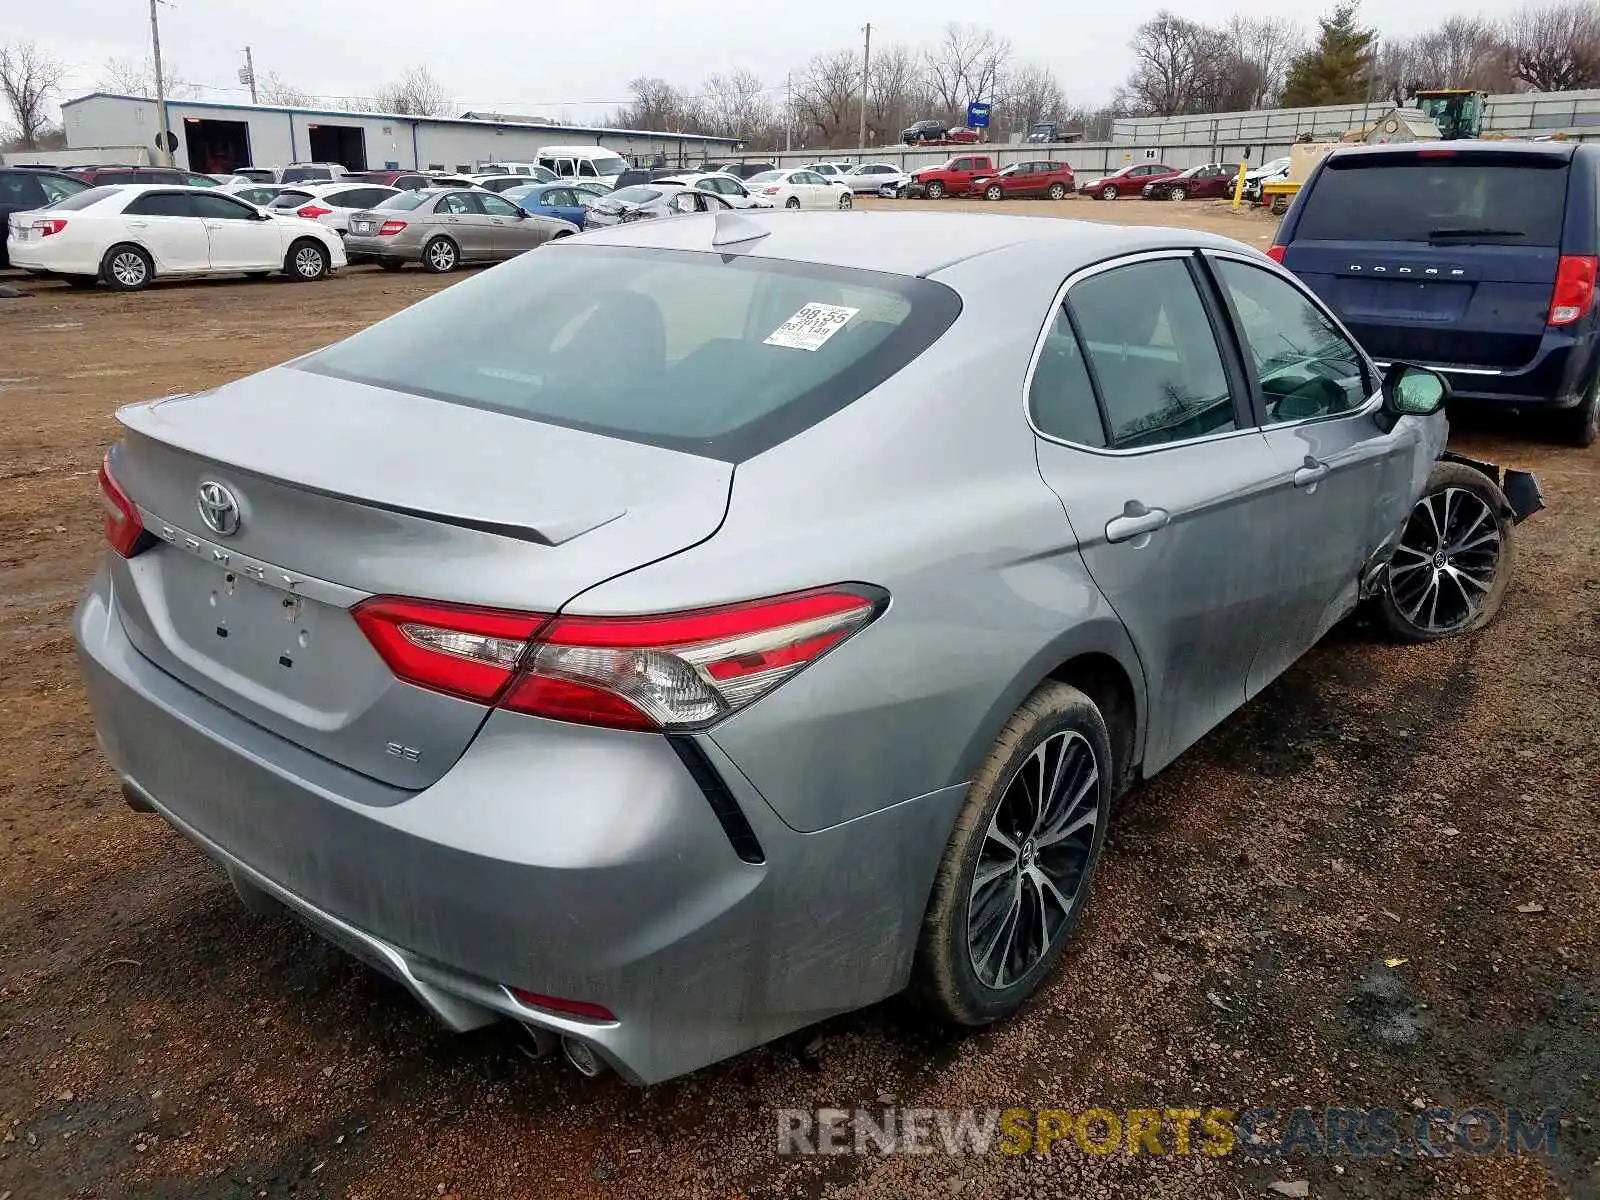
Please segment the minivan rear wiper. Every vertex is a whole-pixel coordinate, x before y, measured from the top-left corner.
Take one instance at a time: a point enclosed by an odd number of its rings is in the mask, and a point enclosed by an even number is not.
[[[1440,228],[1429,231],[1429,240],[1483,237],[1524,237],[1524,232],[1517,230],[1489,228]]]

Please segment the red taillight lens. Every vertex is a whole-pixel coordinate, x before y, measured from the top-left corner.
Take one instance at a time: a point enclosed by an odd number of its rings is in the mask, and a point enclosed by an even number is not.
[[[779,188],[775,186],[769,186],[762,189],[763,193],[767,195],[775,195],[779,193]]]
[[[352,611],[357,622],[396,676],[420,686],[535,716],[617,728],[650,731],[694,727],[720,718],[758,699],[868,623],[879,611],[879,600],[855,590],[823,589],[694,612],[641,617],[550,617],[382,597],[363,602]]]
[[[313,203],[305,205],[296,210],[296,215],[302,218],[314,219],[331,214],[333,210]]]
[[[617,1019],[607,1007],[589,1002],[539,994],[517,988],[509,988],[510,992],[518,1002],[529,1007],[587,1020],[610,1022],[614,1023]]]
[[[1286,250],[1286,246],[1281,244],[1272,244],[1266,250],[1267,256],[1281,265],[1284,261]]]
[[[1600,257],[1592,256],[1562,256],[1559,261],[1558,270],[1547,322],[1552,326],[1570,325],[1587,315],[1593,305]]]
[[[43,237],[47,237],[61,232],[68,224],[67,220],[57,218],[53,219],[43,219],[33,221],[31,227],[33,231]]]
[[[402,220],[387,220],[383,222],[378,231],[378,236],[392,236],[397,234],[406,228],[407,223]]]
[[[141,549],[145,531],[136,507],[111,474],[108,454],[100,466],[98,478],[105,515],[104,528],[106,538],[112,549],[124,558],[131,558]]]

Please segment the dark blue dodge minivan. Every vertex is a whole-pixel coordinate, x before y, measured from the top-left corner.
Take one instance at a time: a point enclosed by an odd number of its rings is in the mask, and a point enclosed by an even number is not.
[[[1505,407],[1548,410],[1563,439],[1587,447],[1600,432],[1600,317],[1594,302],[1600,239],[1600,146],[1549,142],[1456,141],[1339,149],[1318,163],[1288,211],[1269,254],[1297,274],[1332,307],[1375,359],[1422,363],[1446,373],[1458,397]]]

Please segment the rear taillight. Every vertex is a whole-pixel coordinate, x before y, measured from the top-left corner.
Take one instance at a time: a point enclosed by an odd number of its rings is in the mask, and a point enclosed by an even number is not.
[[[315,219],[332,213],[332,209],[315,204],[308,204],[296,210],[296,216],[307,219]]]
[[[763,194],[770,195],[774,195],[778,194],[780,189],[776,185],[762,188]]]
[[[1549,326],[1563,326],[1572,324],[1587,315],[1593,305],[1600,257],[1592,256],[1561,256],[1559,263],[1548,319]]]
[[[47,237],[58,233],[67,227],[68,222],[64,219],[54,218],[56,219],[42,219],[33,221],[31,225],[33,232],[43,237]]]
[[[1281,265],[1284,261],[1286,250],[1286,246],[1281,244],[1271,244],[1266,250],[1267,256]]]
[[[106,538],[112,549],[124,558],[131,558],[142,549],[146,540],[144,528],[136,507],[111,474],[108,454],[101,464],[98,477],[104,511],[104,529]]]
[[[397,234],[406,228],[407,223],[402,220],[387,220],[383,222],[378,231],[378,236],[392,236]]]
[[[382,597],[363,602],[352,611],[356,621],[396,675],[418,686],[532,715],[614,728],[653,731],[703,726],[755,701],[866,625],[880,611],[881,599],[865,590],[826,588],[705,610],[643,617],[546,616]]]

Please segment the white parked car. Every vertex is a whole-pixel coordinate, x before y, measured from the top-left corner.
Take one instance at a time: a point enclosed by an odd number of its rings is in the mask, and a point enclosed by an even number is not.
[[[829,181],[842,180],[853,169],[853,165],[848,163],[837,163],[820,162],[804,165],[801,169],[810,171],[820,175]]]
[[[356,213],[374,208],[402,190],[377,184],[341,182],[284,187],[267,207],[275,215],[294,215],[303,219],[316,220],[333,229],[341,236],[348,234],[350,217]]]
[[[774,208],[773,202],[764,196],[753,195],[743,182],[733,176],[718,171],[702,173],[692,172],[665,177],[651,181],[655,183],[674,183],[719,195],[733,208]]]
[[[348,173],[348,169],[340,163],[301,162],[291,164],[280,171],[277,182],[292,183],[335,182]]]
[[[745,181],[747,189],[753,196],[771,203],[775,207],[821,209],[847,209],[853,207],[853,193],[850,187],[839,181],[830,181],[808,169],[792,169],[763,172]]]
[[[842,179],[856,194],[896,194],[899,188],[910,182],[910,176],[899,167],[888,163],[865,163],[855,167]]]
[[[281,272],[297,280],[316,280],[345,265],[346,257],[338,234],[323,224],[290,216],[277,216],[212,188],[160,185],[112,185],[90,188],[43,209],[11,214],[8,250],[12,266],[65,279],[74,286],[88,287],[99,281],[116,290],[140,290],[158,278],[234,273],[257,274]]]

